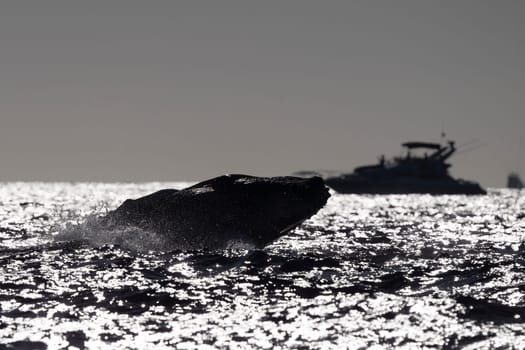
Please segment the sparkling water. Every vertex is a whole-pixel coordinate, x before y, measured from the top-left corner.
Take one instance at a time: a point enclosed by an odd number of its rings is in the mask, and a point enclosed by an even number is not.
[[[230,348],[263,349],[436,349],[525,348],[525,195],[515,190],[491,190],[487,196],[446,196],[412,195],[367,196],[333,194],[325,208],[294,231],[259,252],[242,245],[233,250],[208,252],[176,250],[176,237],[167,237],[131,227],[117,231],[104,231],[91,224],[95,217],[115,208],[126,198],[135,198],[166,187],[183,188],[185,183],[108,184],[90,183],[2,183],[0,188],[0,336],[1,348],[55,349],[69,347],[96,349]]]

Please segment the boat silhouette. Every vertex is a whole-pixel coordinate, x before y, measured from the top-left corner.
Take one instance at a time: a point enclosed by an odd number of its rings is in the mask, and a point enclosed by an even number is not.
[[[377,164],[362,166],[355,168],[353,173],[345,173],[335,176],[330,176],[325,179],[326,184],[339,193],[372,194],[400,194],[417,193],[440,194],[486,194],[485,190],[476,182],[453,178],[448,171],[451,166],[447,161],[456,151],[455,142],[450,140],[444,144],[414,141],[401,144],[405,150],[404,156],[387,159],[381,155]]]
[[[514,172],[512,172],[508,175],[507,180],[507,188],[516,189],[522,189],[524,186],[523,182],[520,177],[518,173]]]

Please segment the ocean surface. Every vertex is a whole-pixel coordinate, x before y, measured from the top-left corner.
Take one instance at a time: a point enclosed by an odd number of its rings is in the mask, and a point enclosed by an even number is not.
[[[92,183],[1,183],[0,191],[0,349],[210,349],[214,348],[285,349],[525,349],[525,191],[491,189],[486,196],[391,195],[387,196],[332,195],[325,208],[290,234],[259,252],[242,247],[236,250],[210,252],[188,252],[173,250],[173,240],[131,228],[118,231],[102,231],[89,224],[95,217],[115,208],[126,198],[135,198],[162,188],[183,188],[185,183],[106,184]]]

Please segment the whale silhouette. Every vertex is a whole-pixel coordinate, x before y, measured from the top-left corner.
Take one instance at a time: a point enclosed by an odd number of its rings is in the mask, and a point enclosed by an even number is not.
[[[259,177],[235,174],[216,177],[181,190],[165,189],[137,199],[128,199],[119,207],[102,218],[103,225],[107,227],[132,226],[151,232],[159,233],[177,241],[177,246],[187,249],[220,249],[227,248],[231,242],[240,242],[249,244],[257,248],[264,247],[293,229],[312,216],[325,205],[330,195],[321,177],[302,178],[294,177]]]

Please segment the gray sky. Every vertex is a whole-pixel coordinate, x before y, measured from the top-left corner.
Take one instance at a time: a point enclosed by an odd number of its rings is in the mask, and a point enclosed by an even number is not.
[[[438,141],[442,129],[460,144],[476,139],[486,143],[485,147],[453,157],[452,175],[478,180],[487,186],[502,186],[510,169],[525,172],[525,1],[243,1],[67,1],[3,1],[0,5],[0,180],[144,181],[155,180],[199,180],[220,174],[238,172],[259,175],[276,175],[304,169],[347,169],[376,161],[378,154],[398,155],[401,142],[412,139]]]

